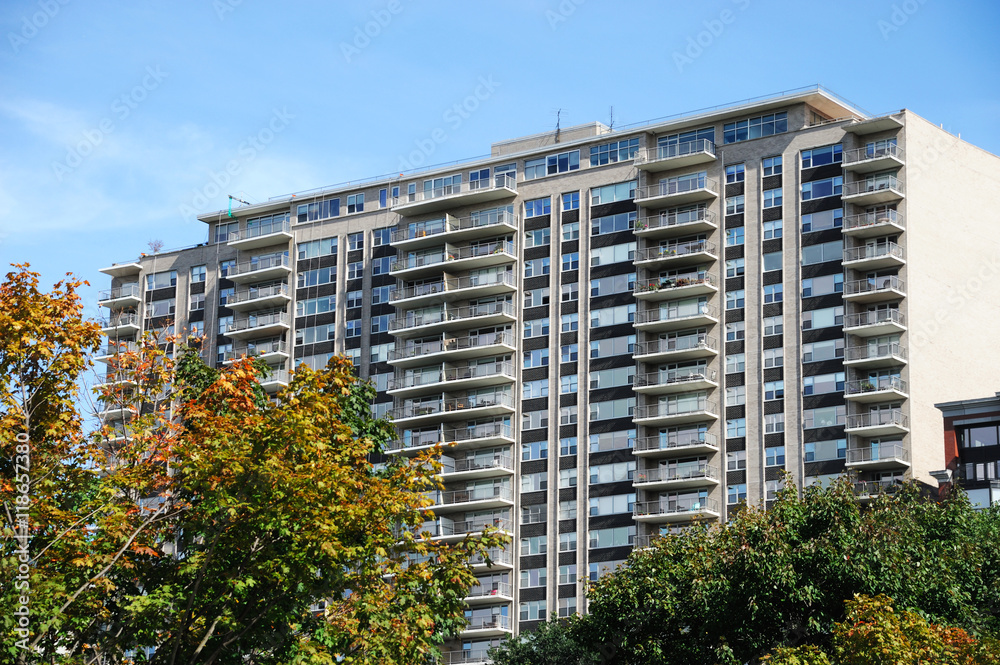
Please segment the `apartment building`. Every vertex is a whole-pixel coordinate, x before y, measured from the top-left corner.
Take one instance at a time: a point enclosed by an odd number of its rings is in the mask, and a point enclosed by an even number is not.
[[[209,242],[104,268],[113,286],[101,299],[111,312],[104,329],[111,339],[131,340],[143,330],[170,326],[208,333],[208,358],[221,366],[245,354],[262,356],[273,369],[264,386],[278,391],[298,364],[323,366],[331,353],[347,353],[380,390],[375,411],[393,418],[399,433],[388,454],[405,456],[442,443],[445,489],[436,498],[436,519],[426,527],[436,538],[460,538],[493,524],[512,537],[468,597],[469,628],[456,640],[450,662],[481,662],[487,646],[549,617],[585,610],[581,581],[600,577],[660,533],[727,519],[742,504],[772,501],[787,471],[799,486],[825,482],[847,471],[874,489],[900,478],[930,479],[929,471],[943,467],[938,403],[987,389],[996,373],[995,333],[1000,315],[989,281],[1000,272],[1000,244],[988,218],[1000,200],[1000,160],[906,110],[872,117],[819,86],[750,101],[612,130],[599,122],[493,144],[490,157],[455,166],[313,190],[203,217]]]
[[[972,504],[983,508],[1000,504],[1000,391],[992,397],[966,399],[938,404],[944,420],[944,438],[946,470],[941,476],[953,482],[966,491]]]

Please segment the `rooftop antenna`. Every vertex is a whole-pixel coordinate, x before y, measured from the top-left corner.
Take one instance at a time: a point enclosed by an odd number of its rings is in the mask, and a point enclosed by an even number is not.
[[[614,125],[613,104],[610,108],[610,110],[609,127],[608,125],[609,130],[613,130]]]
[[[560,129],[561,117],[561,109],[557,109],[556,114],[557,112],[557,122],[555,131],[555,135],[554,142],[558,143],[560,139],[560,135],[561,127]]]
[[[229,207],[227,215],[231,218],[234,216],[232,212],[232,205],[233,199],[243,204],[248,205],[252,205],[248,202],[243,200],[233,196],[234,195],[228,195],[229,203]]]

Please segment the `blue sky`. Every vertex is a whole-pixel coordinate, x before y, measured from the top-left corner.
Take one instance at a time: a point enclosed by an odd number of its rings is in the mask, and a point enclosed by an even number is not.
[[[273,196],[401,170],[406,165],[429,165],[488,154],[491,142],[553,129],[560,108],[563,126],[599,120],[627,124],[819,83],[874,114],[906,107],[993,153],[1000,153],[1000,41],[1000,4],[994,1],[878,0],[827,2],[748,0],[675,1],[511,0],[502,3],[396,0],[267,3],[260,0],[147,0],[129,3],[74,0],[5,0],[0,13],[0,263],[30,261],[50,285],[68,270],[89,279],[88,312],[96,315],[96,290],[109,284],[98,268],[138,255],[156,238],[168,249],[197,244],[208,234],[190,212],[224,209],[228,193],[257,203]],[[239,173],[221,188],[213,184],[231,161]]]

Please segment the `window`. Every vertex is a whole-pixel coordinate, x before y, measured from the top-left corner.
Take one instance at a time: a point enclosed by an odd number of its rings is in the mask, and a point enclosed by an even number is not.
[[[569,425],[576,424],[578,420],[578,408],[575,404],[566,406],[560,407],[559,411],[560,425]]]
[[[591,205],[593,206],[620,201],[626,201],[634,198],[637,184],[636,180],[604,186],[591,189]]]
[[[589,388],[592,390],[598,389],[633,385],[635,373],[635,365],[628,365],[630,366],[600,370],[591,371]]]
[[[589,406],[590,410],[590,421],[618,418],[632,418],[635,406],[635,397],[599,402],[590,402]]]
[[[547,551],[547,538],[544,534],[539,536],[522,537],[520,543],[520,554],[523,556],[539,554],[545,554]]]
[[[219,306],[225,306],[229,304],[230,299],[234,297],[235,293],[235,287],[224,287],[219,289]]]
[[[538,367],[547,366],[549,363],[549,351],[546,347],[542,349],[531,350],[523,352],[523,367],[526,369],[534,367]]]
[[[371,293],[371,303],[374,305],[388,303],[390,299],[390,295],[393,289],[393,286],[385,285],[387,286],[373,287]]]
[[[746,469],[746,450],[734,450],[732,451],[727,451],[727,471],[737,471]]]
[[[579,252],[575,252],[562,255],[562,270],[565,271],[575,270],[579,269]]]
[[[784,413],[776,413],[774,414],[764,414],[764,428],[765,434],[780,433],[784,431]]]
[[[521,448],[522,458],[523,461],[538,459],[546,459],[548,442],[543,440],[543,441],[523,443]]]
[[[810,265],[830,261],[841,261],[843,254],[843,240],[829,242],[815,245],[804,246],[802,249],[802,265]]]
[[[732,386],[726,388],[726,406],[738,406],[746,403],[746,386]]]
[[[303,204],[299,204],[296,209],[296,219],[297,223],[301,223],[336,217],[340,215],[340,198],[331,198],[326,200]]]
[[[843,325],[843,320],[844,308],[841,306],[837,307],[817,310],[808,310],[803,312],[802,317],[803,322],[802,327],[803,330],[823,328]]]
[[[592,236],[625,231],[630,231],[634,229],[636,217],[636,212],[632,211],[613,215],[593,218],[591,224]]]
[[[548,275],[550,272],[550,257],[544,257],[536,259],[526,260],[524,264],[524,275],[526,278],[535,276]]]
[[[392,227],[383,227],[372,230],[373,247],[383,246],[387,246],[391,244]],[[381,207],[385,207],[384,199],[385,191],[384,189],[380,191],[383,197]]]
[[[615,560],[617,561],[594,562],[588,564],[589,573],[588,577],[591,582],[597,582],[605,575],[612,572],[620,565],[626,562],[623,560]]]
[[[828,374],[803,377],[803,394],[807,396],[809,395],[842,392],[845,390],[845,379],[846,377],[844,372],[837,372]]]
[[[567,172],[579,169],[579,150],[572,151],[551,155],[546,158],[546,174],[550,175]]]
[[[633,138],[590,147],[590,166],[598,166],[632,159],[638,150],[639,142],[639,138]]]
[[[296,303],[296,316],[303,316],[323,313],[336,310],[336,295],[331,295],[317,298],[298,300]]]
[[[632,242],[603,247],[590,249],[590,261],[591,267],[623,262],[634,262],[637,243]]]
[[[763,364],[764,368],[774,368],[783,366],[783,348],[779,348],[763,349]]]
[[[783,320],[782,316],[772,316],[763,318],[763,328],[765,336],[776,335],[782,334],[783,330]]]
[[[625,336],[596,340],[590,342],[590,358],[604,358],[619,355],[633,355],[636,341],[636,335]]]
[[[321,269],[310,270],[298,273],[297,278],[297,286],[300,288],[330,283],[336,280],[336,268],[319,268]]]
[[[217,363],[221,363],[232,357],[233,357],[233,344],[229,343],[217,345],[216,349],[217,351]]]
[[[577,535],[575,531],[571,532],[559,533],[559,543],[558,548],[560,552],[569,552],[576,551],[577,547]]]
[[[146,318],[151,318],[156,317],[175,315],[176,303],[176,298],[168,298],[147,302],[145,314]]]
[[[521,602],[519,606],[519,619],[523,621],[546,620],[546,600],[535,600],[530,601]]]
[[[725,170],[726,182],[727,184],[739,182],[743,182],[745,178],[745,165],[741,163],[742,164],[735,164],[727,166]]]
[[[576,455],[578,451],[577,437],[566,437],[560,439],[560,455],[565,456]]]
[[[744,212],[745,204],[745,196],[742,195],[727,197],[726,200],[726,215],[740,214]]]
[[[236,259],[231,259],[229,260],[224,260],[220,262],[220,273],[221,277],[227,277],[230,272],[235,268],[236,264]]]
[[[745,353],[739,353],[735,354],[726,354],[726,373],[737,373],[745,371]]]
[[[579,283],[573,282],[574,283],[564,284],[561,287],[561,298],[562,302],[569,302],[579,300]]]
[[[311,344],[326,341],[333,341],[335,338],[336,328],[336,324],[329,324],[304,328],[300,328],[296,330],[296,345]]]
[[[198,283],[206,281],[207,270],[205,265],[200,265],[198,266],[192,266],[190,270],[190,279],[191,283]]]
[[[783,399],[784,395],[784,380],[768,381],[764,383],[764,400],[776,400]]]
[[[765,480],[765,499],[768,501],[772,501],[776,500],[780,491],[784,486],[784,481],[780,478],[775,480]]]
[[[781,238],[783,225],[782,220],[775,220],[771,221],[763,222],[763,240]]]
[[[564,333],[578,330],[579,324],[579,317],[578,313],[572,313],[570,314],[563,314],[560,318],[560,330]]]
[[[562,223],[562,240],[566,242],[579,239],[580,235],[580,226],[579,222]]]
[[[360,261],[356,262],[348,263],[347,279],[359,279],[363,277],[363,269],[364,263]]]
[[[578,374],[572,374],[570,375],[564,375],[560,377],[560,393],[563,394],[578,393]]]
[[[767,208],[780,207],[782,204],[782,188],[774,188],[776,189],[765,190],[763,191],[764,199],[763,208]]]
[[[562,209],[565,211],[577,209],[579,208],[579,191],[562,194]]]
[[[726,436],[730,438],[746,437],[746,418],[738,418],[736,419],[731,419],[726,421]]]
[[[744,244],[745,234],[745,227],[741,226],[726,229],[725,234],[725,242],[726,246],[738,246]]]
[[[356,233],[348,234],[348,245],[349,251],[363,250],[364,246],[364,234],[360,232]]]
[[[546,428],[548,425],[548,410],[537,410],[539,411],[524,412],[522,415],[522,429],[531,429]]]
[[[575,564],[571,564],[567,565],[563,565],[559,567],[559,584],[575,584],[577,580],[577,569]]]
[[[842,293],[844,286],[844,277],[843,273],[836,273],[834,274],[813,278],[802,279],[802,297],[810,297],[826,295],[838,293]]]
[[[997,426],[991,425],[975,425],[960,430],[959,435],[959,445],[964,448],[979,448],[1000,445],[1000,438],[998,438],[998,430]]]
[[[205,307],[205,294],[190,294],[189,310],[192,311],[203,310]]]
[[[602,452],[612,450],[621,450],[633,448],[636,436],[636,429],[627,430],[596,434],[589,435],[589,453]]]
[[[384,314],[386,315],[372,316],[371,319],[371,323],[370,330],[371,334],[375,334],[388,332],[390,323],[394,316],[393,314]]]
[[[776,156],[774,157],[765,158],[762,160],[763,172],[764,177],[775,175],[778,175],[782,173],[782,156]]]
[[[724,124],[724,143],[726,144],[783,133],[787,131],[787,112],[780,112]]]
[[[525,217],[528,218],[550,214],[551,210],[551,200],[549,196],[542,198],[531,200],[525,202]]]
[[[389,273],[392,261],[392,257],[381,257],[371,261],[372,270],[371,274],[374,276]]]
[[[559,475],[558,486],[561,488],[576,487],[577,483],[577,468],[571,468],[569,469],[559,469]]]
[[[747,499],[747,487],[745,483],[740,484],[727,485],[727,503],[731,505],[737,504]]]
[[[590,529],[589,546],[592,549],[608,547],[620,547],[633,546],[637,528],[633,526],[599,529]]]
[[[743,308],[745,304],[745,290],[726,291],[726,309],[729,310]]]
[[[804,443],[804,461],[809,462],[842,459],[846,458],[847,443],[846,439],[833,440]]]
[[[151,274],[146,276],[146,290],[153,290],[176,286],[177,280],[177,272],[173,270]]]
[[[804,169],[829,164],[842,162],[842,145],[836,144],[802,151],[802,168]]]
[[[348,320],[346,323],[346,337],[351,338],[360,337],[362,333],[362,320]]]
[[[547,482],[547,471],[532,473],[525,473],[521,475],[521,492],[527,492],[546,490],[548,486]]]
[[[370,347],[370,362],[373,363],[388,362],[390,352],[393,351],[395,346],[394,342],[388,342],[390,343],[376,344],[372,344]],[[323,365],[325,366],[325,361]]]
[[[802,346],[803,352],[803,363],[817,362],[836,359],[844,357],[844,339],[836,339],[832,340],[805,344]]]
[[[473,190],[485,188],[489,188],[490,184],[490,168],[479,169],[468,173],[469,185],[469,189]]]
[[[745,271],[745,259],[743,258],[726,260],[726,278],[737,277],[743,275]]]
[[[385,188],[381,188],[379,191],[379,208],[386,208],[387,206],[388,194],[388,190]]]
[[[842,228],[843,224],[843,208],[837,208],[816,213],[808,214],[802,216],[802,232],[805,233],[834,228]]]
[[[591,311],[591,327],[594,328],[626,323],[633,323],[635,318],[636,304],[632,303],[630,304],[607,308],[595,309]]]
[[[591,497],[589,500],[589,515],[592,517],[628,513],[632,513],[635,502],[635,493],[614,495],[598,497]]]
[[[528,399],[548,396],[548,378],[522,382],[522,399]],[[525,363],[528,364],[528,354],[531,352],[526,352]]]
[[[769,285],[765,285],[763,289],[764,293],[764,304],[781,302],[783,295],[783,285],[779,283],[780,284]]]
[[[815,181],[803,183],[801,189],[802,201],[807,201],[832,196],[840,196],[842,192],[843,179],[841,175],[831,178]]]
[[[230,222],[228,223],[220,223],[216,225],[215,242],[218,243],[224,243],[231,239],[238,237],[239,227],[239,222]]]
[[[779,252],[771,252],[763,254],[763,271],[782,270],[782,252],[778,251]]]
[[[834,406],[803,410],[803,428],[807,429],[832,427],[844,425],[846,421],[846,405]]]
[[[726,341],[737,341],[745,339],[745,321],[738,321],[736,322],[732,322],[726,323]]]
[[[350,195],[347,198],[347,213],[349,214],[357,212],[362,212],[364,209],[364,204],[365,196],[363,192],[358,194]]]
[[[577,515],[577,503],[575,499],[559,501],[559,510],[558,519],[563,520],[572,519],[576,519]]]
[[[530,180],[542,177],[546,174],[545,158],[536,158],[538,159],[525,160],[524,167],[524,180]]]
[[[527,248],[548,245],[550,244],[550,229],[546,228],[525,232],[525,247]]]
[[[527,320],[524,323],[524,338],[529,338],[547,335],[549,331],[549,319],[547,318]]]
[[[522,588],[543,587],[547,585],[547,569],[543,567],[542,568],[526,569],[521,570],[520,575],[520,584]],[[522,607],[527,604],[522,602]]]
[[[300,243],[297,245],[298,259],[305,259],[328,255],[337,255],[338,237],[329,237],[327,238]]]
[[[544,287],[536,289],[526,290],[524,294],[524,308],[548,305],[550,301],[550,291],[549,287]]]

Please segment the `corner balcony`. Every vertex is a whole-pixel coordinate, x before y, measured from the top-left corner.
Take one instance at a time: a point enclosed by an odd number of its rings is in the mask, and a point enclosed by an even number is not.
[[[425,533],[434,539],[449,542],[457,542],[470,535],[480,535],[489,527],[512,537],[514,528],[513,522],[508,519],[496,517],[481,517],[464,521],[455,521],[447,517],[442,516],[432,521],[426,522],[421,529],[421,533]]]
[[[434,504],[432,509],[436,515],[442,515],[446,513],[505,508],[512,508],[514,504],[513,490],[509,487],[496,486],[489,488],[468,489],[434,492]]]
[[[126,314],[122,314],[105,319],[99,319],[99,323],[102,333],[112,338],[119,337],[127,337],[137,335],[141,330],[141,326],[139,316],[133,312]]]
[[[905,315],[898,309],[864,311],[845,315],[843,329],[845,333],[861,337],[870,337],[901,333],[907,330]]]
[[[512,569],[514,561],[513,552],[498,548],[493,548],[487,552],[486,556],[476,554],[469,559],[470,563],[477,572],[479,571],[493,569]],[[512,525],[508,525],[507,531],[512,535],[513,531]]]
[[[468,624],[461,633],[463,639],[506,637],[513,635],[512,622],[511,617],[502,615],[493,615],[495,616],[470,619]]]
[[[716,338],[703,335],[688,335],[684,336],[666,339],[659,339],[636,343],[633,354],[634,359],[639,362],[650,363],[664,363],[705,358],[710,359],[718,354],[718,344]]]
[[[656,172],[686,167],[715,161],[716,157],[715,144],[705,139],[695,139],[697,140],[683,142],[670,145],[663,145],[637,151],[634,160],[634,166],[640,170]]]
[[[291,301],[290,287],[285,283],[281,283],[262,287],[251,286],[247,288],[237,290],[233,295],[227,298],[226,306],[235,311],[246,311],[279,308]]]
[[[893,401],[899,401],[908,397],[906,382],[898,377],[880,377],[850,381],[845,384],[845,399],[858,403],[871,403]]]
[[[894,443],[874,443],[869,446],[860,448],[851,448],[847,449],[846,466],[855,469],[869,471],[908,468],[910,464],[908,452],[901,442]]]
[[[663,207],[681,205],[703,201],[714,201],[718,196],[719,187],[716,180],[706,177],[701,177],[674,181],[666,181],[638,188],[636,194],[635,203],[640,206],[651,207]]]
[[[842,168],[846,171],[853,171],[857,173],[871,173],[897,169],[905,165],[903,149],[896,145],[884,145],[880,146],[865,147],[844,151],[842,155]]]
[[[497,455],[492,458],[480,458],[474,457],[462,459],[452,459],[443,455],[441,459],[442,466],[441,475],[442,481],[447,483],[494,478],[503,478],[514,474],[514,460],[508,455]]]
[[[637,502],[634,507],[633,517],[637,522],[652,523],[671,523],[686,522],[698,520],[717,520],[720,516],[718,502],[713,499],[705,499],[698,501],[672,501],[664,500],[644,502]]]
[[[228,270],[226,277],[235,283],[246,283],[273,280],[286,279],[292,271],[291,263],[289,257],[284,255],[279,257],[268,257],[241,263]]]
[[[670,457],[688,456],[696,454],[710,454],[720,451],[716,435],[696,429],[689,431],[682,431],[644,437],[637,439],[633,452],[636,456],[661,458]]]
[[[228,325],[225,335],[233,339],[245,339],[278,335],[290,329],[290,316],[284,312],[274,312],[260,315],[252,315],[246,318],[236,320]]]
[[[880,344],[867,344],[849,347],[845,349],[844,365],[857,369],[873,369],[891,367],[906,364],[906,350],[899,342]]]
[[[284,219],[271,221],[264,224],[260,224],[229,234],[227,245],[240,250],[247,250],[276,245],[287,245],[293,238],[290,219],[286,216]]]
[[[398,427],[415,427],[425,424],[430,424],[444,420],[471,420],[494,416],[512,416],[515,409],[512,397],[505,393],[498,393],[490,397],[470,396],[441,399],[434,403],[410,404],[394,408],[390,412],[391,418]]]
[[[447,330],[512,325],[516,322],[517,312],[512,302],[499,302],[472,306],[455,307],[447,305],[440,311],[426,314],[397,313],[396,318],[390,321],[389,329],[397,336],[405,337],[438,333]]]
[[[903,487],[899,480],[893,479],[894,480],[870,481],[861,481],[853,484],[853,491],[855,495],[860,501],[865,502],[871,501],[882,495],[893,496]]]
[[[466,427],[441,427],[431,432],[420,432],[409,437],[391,440],[386,447],[387,454],[398,453],[408,455],[415,455],[440,446],[459,451],[497,446],[508,446],[514,443],[514,431],[510,423],[501,420],[495,422]]]
[[[393,262],[389,273],[401,279],[414,279],[439,274],[443,271],[454,272],[463,272],[507,264],[518,260],[514,242],[498,240],[475,245],[455,246],[449,245],[440,251],[425,255],[404,257]]]
[[[844,284],[843,298],[847,301],[864,304],[901,299],[905,296],[904,282],[896,276],[882,276],[867,279],[850,281]]]
[[[878,205],[898,201],[904,198],[904,189],[902,183],[894,176],[887,176],[872,180],[864,180],[853,182],[844,182],[842,192],[842,202],[861,206]]]
[[[661,395],[712,389],[717,388],[716,371],[702,367],[676,369],[635,375],[633,384],[635,393]]]
[[[657,270],[678,268],[703,264],[716,261],[718,258],[716,246],[706,240],[695,240],[691,241],[642,248],[637,253],[634,262],[636,266],[650,270]]]
[[[701,399],[688,402],[673,402],[636,405],[633,420],[638,425],[655,427],[662,426],[670,426],[708,421],[718,419],[718,409],[715,402],[705,399]]]
[[[635,472],[633,483],[635,489],[654,490],[675,490],[718,486],[719,482],[718,472],[715,467],[707,463],[702,463],[695,465],[680,465],[668,466],[662,465],[652,469],[640,469]]]
[[[142,271],[142,267],[139,261],[129,261],[120,263],[113,263],[110,267],[102,268],[99,271],[114,278],[120,278],[139,275]]]
[[[661,278],[646,282],[637,282],[633,295],[636,299],[650,301],[663,301],[688,297],[716,294],[718,290],[714,276],[707,273],[690,273],[667,278]]]
[[[260,379],[260,386],[269,394],[274,393],[288,386],[290,381],[290,376],[288,370],[276,370],[269,373],[267,376]]]
[[[869,244],[857,247],[844,249],[843,260],[843,267],[865,272],[890,268],[899,268],[905,265],[904,249],[894,242],[876,244]]]
[[[390,301],[397,307],[415,307],[438,303],[443,301],[468,300],[516,292],[517,287],[515,274],[510,270],[490,275],[455,277],[445,277],[438,281],[394,289],[390,295]]]
[[[512,332],[498,332],[478,335],[470,335],[436,341],[412,343],[397,342],[397,346],[389,354],[389,363],[396,367],[410,367],[446,361],[451,362],[498,355],[504,355],[515,352],[517,340]]]
[[[419,191],[409,194],[402,194],[391,201],[392,211],[404,216],[410,216],[438,211],[461,206],[476,205],[515,197],[517,193],[515,176],[507,173],[495,174],[489,181],[480,181],[464,182],[453,185]]]
[[[498,582],[483,586],[475,585],[470,588],[465,598],[465,603],[469,605],[475,605],[490,604],[498,602],[504,602],[508,603],[513,602],[513,587],[511,583]]]
[[[864,238],[891,235],[905,231],[904,216],[895,210],[883,210],[876,212],[868,212],[844,217],[842,230],[845,235]]]
[[[436,372],[423,372],[390,378],[387,392],[394,396],[403,397],[446,389],[450,391],[474,389],[483,387],[509,384],[515,380],[516,370],[512,362],[495,362],[461,367],[446,368]]]
[[[109,363],[115,358],[119,356],[138,352],[139,347],[135,342],[119,343],[109,342],[105,348],[101,349],[93,359],[97,362]]]
[[[448,243],[467,241],[517,233],[519,226],[517,215],[505,210],[500,210],[458,218],[446,214],[443,218],[420,222],[412,222],[392,232],[392,245],[400,249],[409,250]]]
[[[634,326],[638,329],[647,332],[663,332],[716,325],[719,321],[716,308],[705,303],[695,308],[689,307],[678,308],[660,307],[636,311]]]
[[[635,235],[639,237],[648,238],[652,240],[701,233],[710,233],[718,228],[715,212],[703,207],[692,210],[665,212],[655,215],[642,216],[637,219],[634,230]]]
[[[223,364],[231,364],[243,357],[254,358],[262,360],[269,364],[287,360],[290,356],[290,354],[287,343],[283,341],[274,341],[261,344],[243,345],[236,347],[231,351],[226,352],[223,357]]]
[[[900,410],[885,410],[847,416],[845,432],[867,438],[889,436],[901,436],[909,432],[908,419]]]
[[[134,283],[106,290],[100,292],[98,303],[101,306],[111,309],[134,308],[138,307],[142,303],[140,284]]]

